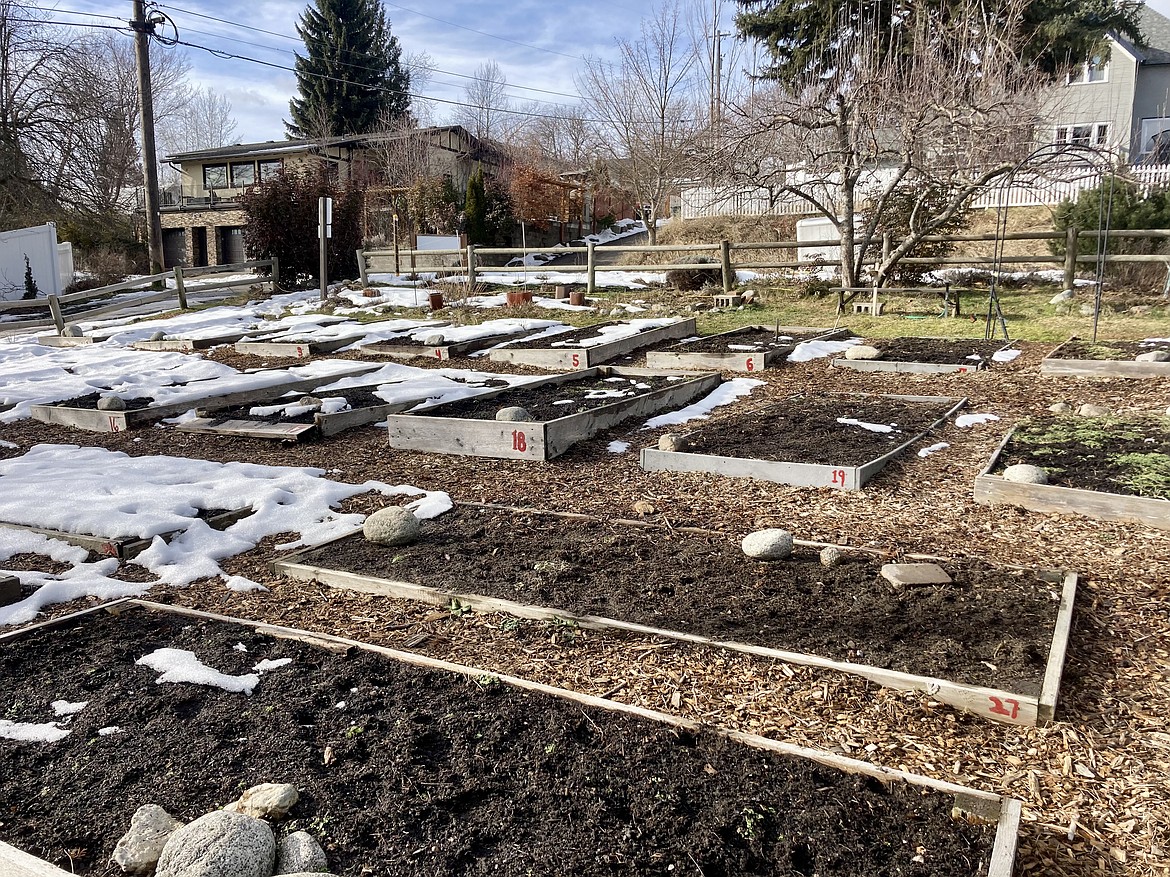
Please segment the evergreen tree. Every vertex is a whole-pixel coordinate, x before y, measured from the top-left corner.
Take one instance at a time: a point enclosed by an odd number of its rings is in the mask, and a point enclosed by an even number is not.
[[[857,0],[843,5],[839,0],[735,0],[742,9],[735,22],[743,36],[763,42],[773,59],[765,75],[791,84],[806,75],[824,75],[832,70],[843,35],[861,36],[868,42],[876,41],[893,72],[901,59],[931,42],[931,31],[945,30],[956,17],[970,13],[967,0],[929,0],[916,6],[918,11],[928,11],[933,27],[911,33],[906,0]],[[1118,0],[991,0],[984,9],[989,32],[1008,32],[1014,28],[1019,39],[1019,55],[1044,75],[1053,75],[1102,51],[1106,32],[1113,31],[1140,44],[1139,5]]]
[[[466,235],[468,243],[477,245],[489,243],[487,223],[487,200],[483,172],[481,168],[469,177],[467,186],[464,210]]]
[[[299,95],[290,101],[291,122],[285,122],[289,137],[323,137],[367,133],[386,120],[405,117],[409,111],[410,74],[400,64],[401,48],[389,25],[379,0],[315,0],[301,16],[296,29],[306,45],[307,57],[296,56],[295,69]]]

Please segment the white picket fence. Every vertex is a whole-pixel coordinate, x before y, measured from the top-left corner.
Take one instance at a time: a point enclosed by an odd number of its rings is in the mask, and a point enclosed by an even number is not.
[[[689,186],[682,189],[682,219],[721,216],[793,215],[812,215],[820,212],[804,199],[789,193],[777,193],[762,187],[731,187]],[[991,185],[973,200],[971,207],[977,209],[992,209],[1000,207],[1054,206],[1065,200],[1073,199],[1082,191],[1098,186],[1101,178],[1100,172],[1086,173],[1075,178],[1055,179],[1038,175],[1017,177],[1010,186]],[[1147,193],[1170,186],[1170,164],[1132,166],[1121,170],[1124,176],[1137,182]],[[881,171],[875,171],[869,184],[883,182]]]

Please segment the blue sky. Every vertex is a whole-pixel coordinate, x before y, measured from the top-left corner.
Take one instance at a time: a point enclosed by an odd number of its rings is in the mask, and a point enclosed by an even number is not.
[[[636,36],[641,16],[651,8],[651,3],[601,1],[590,3],[523,0],[502,3],[479,0],[404,0],[385,4],[393,33],[398,37],[405,55],[426,52],[440,72],[435,72],[425,94],[446,101],[462,101],[467,80],[449,74],[472,75],[483,62],[496,61],[508,81],[510,98],[517,104],[535,100],[573,104],[574,74],[584,56],[613,59],[615,38]],[[174,20],[184,41],[282,66],[292,67],[294,50],[304,50],[294,27],[308,0],[159,0],[160,9]],[[199,49],[187,48],[194,86],[209,87],[231,99],[237,124],[236,137],[244,142],[283,138],[289,98],[296,92],[293,73],[241,60],[217,57]],[[71,12],[85,12],[114,18],[92,18],[91,23],[114,24],[131,16],[131,0],[17,0],[55,9],[56,20],[76,22],[88,20]],[[436,123],[448,122],[453,106],[433,103]],[[1150,6],[1170,18],[1170,0],[1151,0]],[[729,31],[735,4],[727,1],[721,16]],[[701,8],[709,11],[711,0],[693,0]]]

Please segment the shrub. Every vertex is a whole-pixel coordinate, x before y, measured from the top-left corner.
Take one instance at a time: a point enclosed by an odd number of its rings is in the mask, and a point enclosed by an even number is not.
[[[924,227],[923,219],[931,219],[940,214],[951,199],[951,192],[941,186],[919,183],[898,186],[888,195],[877,230],[880,234],[888,232],[894,240],[905,239],[914,229]],[[941,262],[907,264],[899,261],[892,266],[886,276],[895,284],[912,286],[921,284],[925,275],[941,268]],[[943,259],[955,251],[957,243],[945,241],[921,241],[906,256],[916,258]],[[969,211],[959,210],[946,222],[931,230],[931,235],[951,235],[962,231],[967,225]],[[878,256],[882,252],[879,239]]]
[[[25,266],[23,283],[24,287],[23,300],[31,300],[36,299],[39,295],[39,289],[33,274],[29,257],[25,253],[24,258]]]
[[[721,266],[713,260],[707,257],[700,257],[694,260],[695,267],[691,268],[673,269],[667,272],[665,276],[667,284],[681,291],[696,291],[708,286],[717,284],[721,278]]]

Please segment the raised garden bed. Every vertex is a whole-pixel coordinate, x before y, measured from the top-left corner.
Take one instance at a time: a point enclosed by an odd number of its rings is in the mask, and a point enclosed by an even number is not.
[[[442,361],[457,357],[461,357],[497,344],[520,333],[530,331],[522,328],[515,328],[510,330],[460,341],[444,341],[438,344],[428,345],[421,339],[408,336],[367,345],[362,348],[363,353],[389,356],[396,358],[427,358]],[[443,329],[436,329],[434,334],[443,335]]]
[[[358,426],[384,420],[388,415],[408,410],[426,399],[433,388],[429,385],[421,386],[414,397],[391,402],[377,394],[379,384],[322,391],[322,409],[311,409],[299,405],[300,395],[268,399],[269,404],[196,409],[197,417],[176,426],[180,431],[296,441],[312,436],[327,437]],[[489,390],[494,387],[508,387],[508,381],[489,379],[472,385]]]
[[[892,339],[878,339],[871,343],[882,352],[876,360],[851,360],[843,358],[833,359],[833,366],[858,370],[930,374],[951,373],[971,373],[987,367],[995,354],[1012,346],[1000,341],[905,337]]]
[[[0,639],[0,662],[12,701],[8,713],[17,721],[44,722],[51,697],[89,702],[68,721],[69,736],[48,745],[1,740],[0,798],[9,803],[1,831],[5,840],[83,875],[114,875],[108,862],[114,843],[138,805],[153,801],[186,822],[238,796],[242,784],[271,779],[297,785],[301,798],[277,832],[308,828],[326,848],[331,873],[344,877],[373,873],[434,877],[487,873],[575,874],[839,875],[903,874],[918,877],[1010,877],[1014,863],[1020,804],[1000,796],[750,735],[705,728],[685,720],[515,678],[333,637],[123,600],[108,613],[93,611]],[[160,647],[186,649],[224,673],[247,674],[259,660],[289,658],[292,663],[263,673],[251,696],[191,684],[155,684],[156,672],[134,665],[136,659]]]
[[[1135,362],[1135,356],[1154,351],[1164,351],[1170,354],[1170,339],[1148,339],[1144,341],[1109,341],[1089,342],[1074,338],[1057,347],[1041,363],[1041,374],[1099,377],[1145,378],[1170,376],[1170,361],[1160,362]]]
[[[982,472],[975,478],[974,499],[981,504],[1009,504],[1040,512],[1071,513],[1101,520],[1133,522],[1170,531],[1170,419],[1162,417],[1130,418],[1090,418],[1067,416],[1036,418],[1024,421],[1006,436]],[[1006,481],[1000,473],[1008,466],[1019,463],[1038,466],[1048,472],[1049,484],[1025,484]]]
[[[241,329],[228,332],[221,331],[211,334],[202,334],[178,335],[158,340],[140,340],[133,343],[131,348],[149,351],[165,351],[188,352],[208,349],[220,345],[231,344],[245,338],[260,338],[264,333],[254,329]]]
[[[629,324],[618,321],[541,337],[531,340],[513,342],[489,352],[489,360],[500,362],[511,362],[547,368],[590,368],[635,350],[667,340],[684,338],[696,334],[696,323],[693,317],[662,326],[642,329],[631,334],[614,335],[614,340],[607,340],[607,330],[620,333]]]
[[[116,537],[71,533],[47,528],[0,521],[0,528],[19,529],[37,533],[84,548],[95,554],[108,557],[115,557],[125,560],[132,559],[144,551],[152,544],[154,537],[141,538],[136,536]],[[251,508],[232,510],[198,510],[196,517],[203,520],[213,529],[222,530],[253,513]],[[180,530],[159,534],[167,543]]]
[[[30,406],[30,416],[41,422],[70,426],[93,432],[122,432],[140,425],[182,413],[212,400],[218,405],[231,405],[249,403],[272,398],[275,393],[305,391],[340,378],[376,368],[373,363],[350,363],[344,368],[314,377],[283,382],[241,391],[215,393],[214,388],[215,381],[211,381],[206,395],[171,404],[155,405],[151,397],[124,398],[126,409],[121,411],[99,410],[97,404],[101,394],[97,393],[58,402]],[[249,372],[249,374],[265,374],[268,372]],[[271,370],[275,376],[281,370]]]
[[[649,415],[664,409],[684,405],[712,390],[722,382],[720,375],[671,375],[646,369],[615,367],[599,367],[542,379],[520,386],[484,393],[474,398],[447,403],[406,414],[393,414],[386,419],[391,448],[522,460],[549,460],[562,454],[573,445],[629,418]],[[497,410],[514,406],[524,407],[534,419],[520,422],[494,420]]]
[[[350,590],[540,619],[562,619],[587,627],[610,628],[710,645],[861,676],[894,689],[923,692],[942,702],[1000,721],[1028,725],[1051,720],[1056,705],[1076,588],[1076,573],[1027,571],[969,560],[939,561],[954,580],[945,585],[895,587],[880,576],[881,561],[866,553],[848,552],[841,566],[824,569],[815,550],[801,548],[786,561],[767,563],[746,559],[733,537],[709,531],[669,531],[639,523],[461,503],[455,510],[423,524],[423,537],[414,545],[390,549],[376,545],[356,533],[275,562],[278,573]]]
[[[888,463],[964,406],[967,400],[942,397],[895,395],[867,396],[822,396],[800,395],[747,415],[735,414],[713,421],[687,437],[689,451],[667,451],[656,448],[642,448],[640,459],[642,468],[648,471],[704,472],[726,476],[755,478],[795,486],[859,490]]]
[[[848,330],[802,327],[754,325],[684,341],[661,350],[647,351],[646,356],[646,367],[654,367],[754,372],[782,362],[801,341],[841,337],[848,334]]]
[[[239,340],[234,345],[234,349],[237,353],[276,358],[306,358],[330,353],[353,344],[363,338],[363,334],[359,333],[343,337],[327,339],[287,338],[268,340]]]

